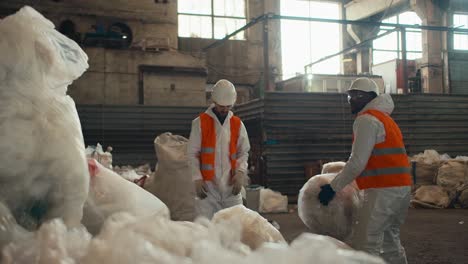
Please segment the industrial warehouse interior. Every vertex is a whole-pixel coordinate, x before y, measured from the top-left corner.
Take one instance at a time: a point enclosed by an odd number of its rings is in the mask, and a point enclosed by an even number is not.
[[[38,264],[167,263],[199,264],[210,263],[286,263],[443,264],[468,263],[468,0],[0,0],[0,211],[0,263]]]

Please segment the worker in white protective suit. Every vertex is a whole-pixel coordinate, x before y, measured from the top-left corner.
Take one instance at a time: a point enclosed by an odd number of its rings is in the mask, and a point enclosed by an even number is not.
[[[378,86],[374,81],[368,78],[358,78],[351,85],[348,95],[348,99],[352,113],[357,115],[353,125],[353,142],[351,155],[344,168],[331,183],[322,186],[318,197],[321,203],[326,206],[332,200],[336,193],[355,180],[359,188],[364,191],[364,201],[363,206],[358,213],[358,219],[351,244],[356,249],[380,256],[389,263],[407,263],[405,251],[400,242],[400,226],[404,222],[410,202],[410,191],[412,182],[410,172],[410,167],[401,132],[398,126],[390,116],[394,108],[393,100],[389,94],[379,94]]]
[[[237,100],[237,94],[234,85],[227,80],[221,79],[213,86],[212,97],[213,102],[205,112],[193,120],[187,153],[196,192],[196,206],[197,214],[211,219],[216,212],[222,209],[242,204],[241,188],[248,183],[247,169],[248,153],[250,146],[247,131],[241,120],[233,114],[230,110]]]

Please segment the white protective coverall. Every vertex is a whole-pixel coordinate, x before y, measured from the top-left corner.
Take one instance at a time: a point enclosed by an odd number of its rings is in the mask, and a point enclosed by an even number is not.
[[[221,124],[216,116],[213,112],[214,103],[204,112],[213,117],[216,130],[215,168],[215,180],[206,182],[208,191],[205,199],[196,198],[196,207],[197,215],[201,215],[211,219],[214,214],[219,210],[234,206],[242,203],[242,198],[241,194],[235,195],[232,194],[232,187],[229,183],[231,167],[229,156],[230,132],[230,118],[234,115],[230,110],[225,119],[224,124]],[[202,175],[200,169],[200,162],[199,158],[201,149],[201,130],[199,116],[192,121],[192,125],[187,152],[190,167],[193,181],[202,179]],[[248,165],[248,154],[250,147],[247,131],[242,121],[237,146],[237,161],[236,170],[242,171],[246,176]]]
[[[405,251],[400,242],[400,225],[404,222],[410,202],[410,186],[402,187],[380,188],[364,189],[364,203],[358,214],[358,219],[352,241],[352,246],[356,249],[363,250],[374,255],[380,256],[389,263],[407,263]],[[382,143],[385,139],[386,135],[383,123],[373,116],[365,114],[357,117],[353,123],[354,141],[350,157],[344,168],[331,183],[331,186],[335,192],[342,190],[345,186],[355,180],[358,176],[365,168],[373,150],[375,144]],[[364,107],[361,112],[372,109],[391,114],[394,108],[393,100],[389,94],[381,94]]]

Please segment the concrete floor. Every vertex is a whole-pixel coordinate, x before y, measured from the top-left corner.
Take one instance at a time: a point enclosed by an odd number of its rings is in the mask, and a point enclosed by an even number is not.
[[[405,247],[409,264],[455,264],[468,263],[468,210],[458,209],[433,210],[427,209],[410,209],[408,215],[406,222],[401,229],[401,237],[403,246]],[[308,231],[297,215],[297,210],[293,209],[293,212],[288,214],[269,214],[263,215],[270,220],[274,220],[279,223],[281,232],[287,241],[292,241],[300,234]]]

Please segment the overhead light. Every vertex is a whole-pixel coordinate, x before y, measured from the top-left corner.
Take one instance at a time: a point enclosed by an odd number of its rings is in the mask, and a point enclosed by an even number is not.
[[[312,80],[313,78],[313,74],[307,74],[307,78],[308,80]]]
[[[127,39],[127,36],[125,35],[122,36],[123,39]]]

